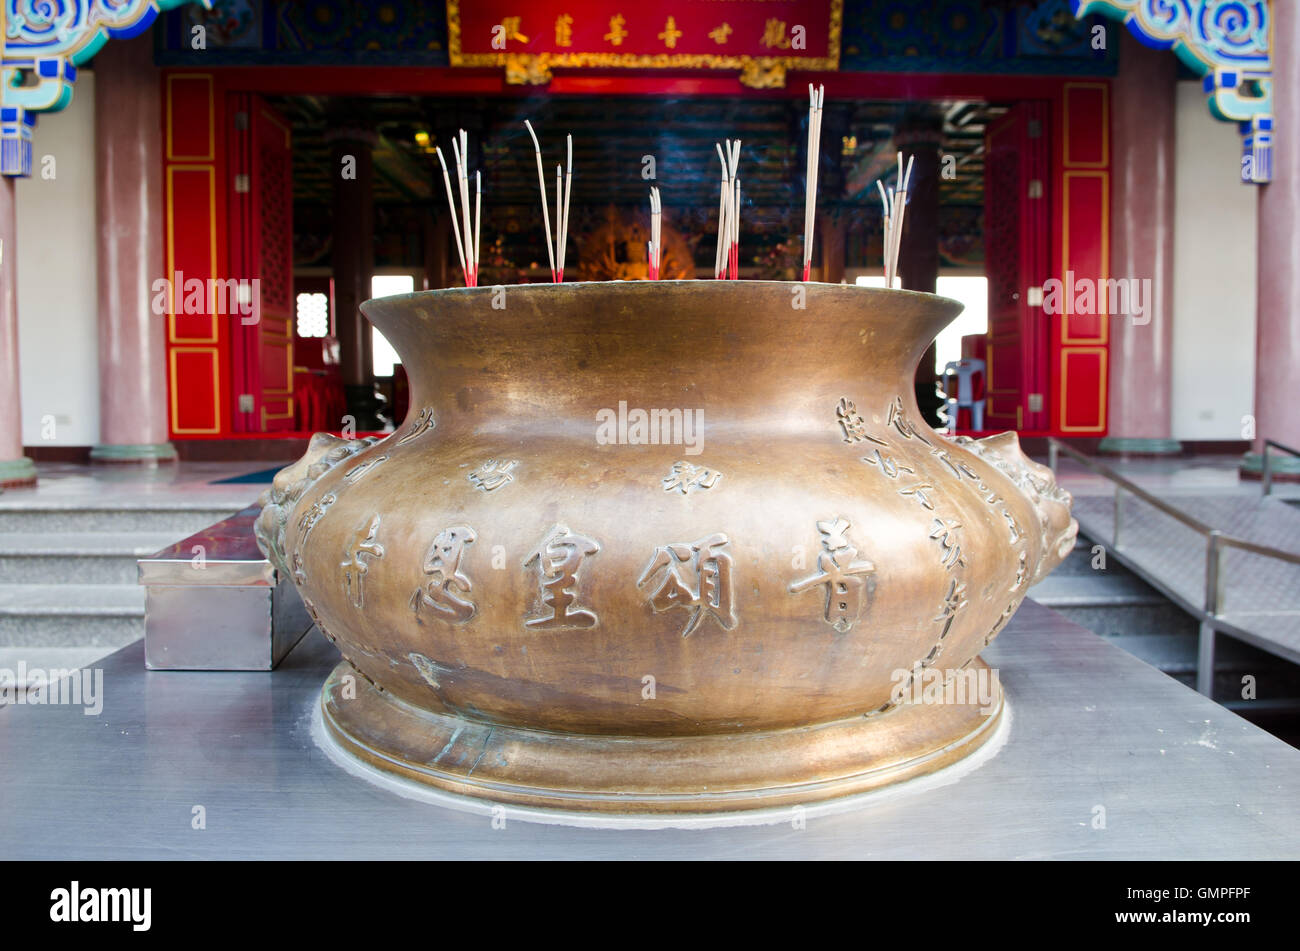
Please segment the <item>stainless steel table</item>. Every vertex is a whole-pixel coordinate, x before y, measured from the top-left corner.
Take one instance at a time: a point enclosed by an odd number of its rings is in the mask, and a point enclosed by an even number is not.
[[[313,740],[312,717],[320,685],[338,655],[314,630],[272,674],[145,671],[141,642],[104,660],[104,708],[98,717],[73,706],[8,706],[0,710],[0,838],[7,859],[190,858],[916,858],[1300,858],[1300,752],[1030,600],[983,657],[1000,671],[1013,714],[1002,748],[974,769],[858,800],[849,811],[807,812],[804,822],[724,828],[632,830],[549,825],[492,816],[408,799],[343,771]],[[194,829],[195,806],[202,806],[206,828]]]

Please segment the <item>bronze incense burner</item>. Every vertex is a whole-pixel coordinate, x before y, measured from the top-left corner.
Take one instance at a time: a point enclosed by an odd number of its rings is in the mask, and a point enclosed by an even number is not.
[[[1072,547],[1076,526],[1050,471],[1024,458],[1013,433],[977,441],[944,438],[922,423],[911,393],[914,370],[929,342],[961,310],[957,302],[925,294],[850,286],[739,281],[660,281],[451,289],[368,301],[361,309],[401,353],[411,381],[411,414],[388,438],[345,440],[318,434],[304,459],[277,474],[257,526],[262,549],[297,585],[317,625],[344,655],[322,691],[323,721],[344,748],[380,768],[455,792],[518,805],[619,812],[711,812],[793,804],[853,793],[934,770],[971,752],[989,737],[1002,712],[1002,693],[962,702],[915,702],[921,680],[941,686],[983,669],[977,655],[1015,612],[1031,583],[1051,570]]]

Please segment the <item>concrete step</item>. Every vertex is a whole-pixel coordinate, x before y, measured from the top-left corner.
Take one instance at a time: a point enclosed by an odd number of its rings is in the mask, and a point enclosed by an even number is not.
[[[1093,543],[1082,538],[1078,538],[1072,551],[1053,571],[1053,576],[1066,575],[1089,574],[1096,570],[1091,566],[1094,556],[1092,552]],[[1110,566],[1114,563],[1108,559],[1107,565]]]
[[[154,532],[0,532],[0,584],[113,584],[136,585],[137,559],[154,553],[183,537],[172,531]]]
[[[1041,582],[1030,588],[1029,596],[1043,605],[1056,609],[1069,607],[1153,605],[1167,603],[1166,599],[1156,590],[1129,572],[1110,568],[1105,571],[1090,570],[1079,574],[1062,574],[1055,571]]]
[[[88,533],[93,532],[170,533],[175,541],[230,516],[244,505],[216,506],[211,502],[199,501],[191,503],[169,499],[165,502],[144,500],[116,505],[69,505],[31,499],[11,501],[0,496],[0,533]]]
[[[0,584],[0,647],[118,647],[126,645],[143,636],[145,600],[145,590],[137,585],[93,584]]]

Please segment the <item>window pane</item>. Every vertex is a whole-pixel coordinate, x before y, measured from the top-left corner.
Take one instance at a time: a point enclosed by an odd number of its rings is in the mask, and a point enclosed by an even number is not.
[[[394,367],[401,362],[396,352],[380,332],[371,325],[372,339],[373,371],[376,376],[388,377],[393,375]],[[413,292],[415,284],[414,276],[409,274],[400,275],[373,275],[371,285],[371,297],[380,297]]]

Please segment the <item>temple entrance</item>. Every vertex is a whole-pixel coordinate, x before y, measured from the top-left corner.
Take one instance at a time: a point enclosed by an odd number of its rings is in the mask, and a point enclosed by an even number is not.
[[[178,438],[386,429],[406,400],[404,374],[389,349],[356,311],[357,303],[379,293],[460,285],[456,238],[435,149],[464,127],[470,144],[469,166],[484,174],[479,285],[550,280],[533,149],[523,119],[533,121],[548,165],[564,160],[564,135],[574,136],[574,172],[566,280],[645,279],[650,185],[660,187],[664,211],[665,278],[710,279],[717,213],[718,141],[741,139],[741,278],[795,281],[801,257],[806,103],[788,95],[755,97],[320,95],[298,92],[213,94],[229,73],[167,76],[176,132],[202,138],[205,128],[181,111],[213,111],[213,146],[169,151],[170,214],[177,260],[187,255],[186,273],[232,273],[261,283],[262,319],[253,329],[213,320],[198,331],[182,323],[170,338],[174,435]],[[976,305],[921,363],[917,398],[935,426],[969,431],[1011,428],[1027,433],[1104,431],[1105,339],[1071,350],[1069,329],[1043,314],[1041,288],[1069,254],[1101,244],[1100,205],[1068,215],[1070,170],[1064,165],[1064,123],[1102,122],[1107,105],[1081,83],[1067,83],[1043,101],[964,96],[906,99],[828,97],[822,139],[812,280],[881,283],[882,215],[876,183],[893,186],[898,150],[927,157],[917,170],[900,268],[905,287],[942,292],[939,284]],[[226,206],[203,209],[199,171],[231,183]],[[292,267],[288,282],[283,264],[291,239]]]

